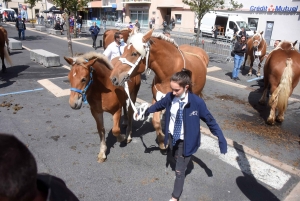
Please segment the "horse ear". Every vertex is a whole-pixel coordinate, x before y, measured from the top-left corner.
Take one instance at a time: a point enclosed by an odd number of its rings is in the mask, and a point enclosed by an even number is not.
[[[263,31],[259,33],[261,34],[261,35],[265,32]]]
[[[143,40],[144,44],[145,43],[149,41],[151,36],[152,36],[153,30],[155,29],[150,29],[145,35],[144,33]]]
[[[71,58],[64,57],[64,58],[68,64],[73,65],[73,59]]]
[[[296,43],[297,45],[298,40],[297,40],[293,43],[293,47],[295,47]]]
[[[254,34],[256,34],[256,31],[254,31]]]
[[[89,60],[85,65],[89,67],[90,66],[91,66],[96,62],[98,58],[94,58],[94,59]]]

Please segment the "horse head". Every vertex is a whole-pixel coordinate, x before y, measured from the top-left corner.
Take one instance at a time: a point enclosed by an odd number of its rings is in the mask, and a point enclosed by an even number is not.
[[[151,50],[148,49],[150,48],[149,41],[153,31],[153,29],[149,30],[146,34],[138,33],[133,34],[128,40],[127,46],[124,48],[124,52],[115,65],[114,68],[111,73],[110,78],[113,84],[117,86],[124,86],[124,83],[131,78],[139,74],[143,73],[146,69],[145,57],[147,57],[147,53]]]
[[[90,83],[91,85],[92,76],[91,71],[91,67],[95,62],[98,59],[96,58],[84,62],[80,62],[80,63],[76,61],[76,58],[70,58],[64,57],[68,64],[72,65],[72,67],[68,75],[68,78],[70,82],[71,88],[69,100],[70,107],[73,109],[80,109],[82,105],[82,101],[85,101],[86,97],[85,93]]]
[[[298,41],[297,39],[294,43],[286,41],[284,41],[280,42],[274,50],[280,49],[285,50],[294,50],[296,49],[296,45]]]
[[[258,32],[254,31],[254,34],[252,38],[252,44],[255,51],[257,51],[260,44],[263,39],[263,35],[262,37],[263,31],[262,32]]]

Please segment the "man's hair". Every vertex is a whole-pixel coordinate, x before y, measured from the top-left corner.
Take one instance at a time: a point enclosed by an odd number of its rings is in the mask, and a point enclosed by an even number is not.
[[[114,39],[120,38],[120,34],[121,35],[123,34],[120,32],[116,32],[114,35]]]
[[[186,69],[181,69],[183,70],[172,75],[170,82],[171,81],[176,82],[179,86],[184,88],[186,85],[190,85],[189,86],[188,90],[192,91],[192,84],[191,80],[192,72],[190,70]]]
[[[33,156],[26,146],[15,137],[13,135],[3,134],[0,133],[0,197],[6,197],[10,201],[30,201],[34,199],[36,195],[36,187],[37,167],[36,162]]]

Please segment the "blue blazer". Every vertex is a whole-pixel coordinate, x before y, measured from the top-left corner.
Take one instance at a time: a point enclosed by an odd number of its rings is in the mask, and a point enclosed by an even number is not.
[[[227,143],[225,138],[219,126],[216,121],[207,108],[205,103],[203,99],[196,95],[188,91],[188,102],[185,106],[183,110],[184,140],[184,156],[189,156],[193,154],[197,151],[200,146],[201,133],[200,132],[200,119],[206,123],[210,130],[212,134],[218,137],[220,152],[224,154],[227,153]],[[172,102],[175,96],[170,92],[162,99],[154,104],[146,110],[145,115],[166,109],[165,114],[165,126],[164,130],[165,136],[164,142],[165,146],[167,145],[169,136],[168,133],[171,113],[170,113]]]

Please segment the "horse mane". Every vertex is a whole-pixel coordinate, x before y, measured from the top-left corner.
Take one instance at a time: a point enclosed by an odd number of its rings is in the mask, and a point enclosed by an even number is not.
[[[112,64],[111,64],[106,56],[100,53],[94,52],[87,52],[89,53],[79,54],[78,53],[78,57],[74,57],[73,59],[76,64],[84,66],[84,63],[86,63],[88,59],[89,60],[97,58],[97,60],[103,63],[111,70],[113,69],[113,68]]]
[[[144,34],[142,33],[137,33],[135,34],[134,34],[128,38],[127,45],[128,45],[132,44],[137,51],[144,57],[146,53],[144,46],[143,40]],[[178,48],[178,44],[175,41],[175,40],[166,36],[161,33],[152,33],[152,36],[150,37],[158,38],[168,42],[172,44],[177,48]],[[128,47],[129,49],[129,46]]]

